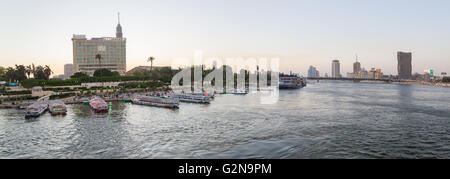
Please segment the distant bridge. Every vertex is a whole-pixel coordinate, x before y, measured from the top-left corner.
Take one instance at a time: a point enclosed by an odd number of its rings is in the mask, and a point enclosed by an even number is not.
[[[353,81],[357,82],[364,81],[379,81],[388,83],[393,82],[402,82],[402,80],[392,79],[382,79],[364,78],[340,78],[322,77],[307,77],[308,80],[316,80],[318,81],[323,80],[327,80],[344,81]]]

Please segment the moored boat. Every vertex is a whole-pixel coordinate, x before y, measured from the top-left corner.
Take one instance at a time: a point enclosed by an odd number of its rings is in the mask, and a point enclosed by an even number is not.
[[[249,93],[247,91],[237,90],[236,90],[230,94],[239,95],[246,95]]]
[[[215,97],[214,93],[209,93],[205,92],[195,93],[196,92],[189,94],[191,95],[200,96],[204,96],[208,97],[212,99],[216,98]]]
[[[60,100],[54,100],[49,102],[49,112],[53,115],[66,115],[67,113],[67,111],[65,103]]]
[[[206,96],[202,96],[189,94],[176,94],[172,97],[176,99],[177,99],[181,102],[194,103],[205,104],[209,104],[211,102],[211,98]]]
[[[107,112],[109,110],[109,106],[107,104],[102,98],[98,97],[93,97],[89,102],[89,104],[93,110],[95,110],[97,112]]]
[[[134,104],[151,106],[167,108],[175,109],[179,108],[179,100],[171,98],[158,97],[148,96],[139,96],[133,99],[132,98],[132,103]]]
[[[280,74],[279,90],[280,89],[298,89],[302,88],[306,86],[306,80],[305,80],[297,75],[288,75]]]
[[[43,101],[39,101],[32,104],[26,108],[25,117],[38,117],[44,113],[45,113],[48,108],[48,103]]]

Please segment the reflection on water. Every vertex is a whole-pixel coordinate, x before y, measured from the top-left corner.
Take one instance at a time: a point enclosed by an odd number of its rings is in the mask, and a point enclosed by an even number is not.
[[[107,113],[96,113],[90,110],[89,105],[68,105],[68,116],[59,116],[53,117],[47,114],[33,120],[25,120],[23,111],[13,110],[0,110],[0,158],[450,158],[450,99],[448,95],[450,89],[420,86],[332,82],[310,83],[305,89],[281,91],[278,103],[267,105],[260,104],[260,96],[252,93],[246,96],[218,95],[211,105],[181,104],[179,111],[143,106],[138,106],[127,103],[113,103],[111,110]]]

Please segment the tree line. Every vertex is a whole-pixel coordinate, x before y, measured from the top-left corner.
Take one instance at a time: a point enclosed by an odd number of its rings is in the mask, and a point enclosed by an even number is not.
[[[48,65],[42,66],[40,65],[36,66],[33,64],[28,66],[22,65],[16,65],[13,67],[3,68],[5,67],[0,67],[0,80],[11,82],[18,82],[23,81],[27,79],[31,79],[33,75],[33,79],[49,80],[50,76],[53,72],[49,66]]]
[[[450,77],[443,77],[442,82],[446,83],[450,83]]]

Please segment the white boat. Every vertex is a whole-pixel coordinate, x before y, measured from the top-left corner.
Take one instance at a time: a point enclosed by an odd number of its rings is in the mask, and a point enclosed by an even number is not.
[[[247,91],[237,90],[236,90],[232,93],[230,94],[239,95],[246,95],[249,93]]]
[[[45,113],[48,108],[48,103],[43,101],[40,101],[36,102],[26,108],[25,117],[38,117],[44,113]]]
[[[211,98],[206,96],[202,96],[189,94],[176,94],[172,96],[173,98],[177,99],[181,102],[194,103],[205,104],[209,104],[211,102]]]
[[[214,93],[200,92],[196,92],[198,93],[195,92],[193,93],[189,93],[191,94],[187,93],[187,94],[191,95],[200,96],[205,96],[210,98],[213,99],[215,98],[215,94]]]
[[[53,115],[66,115],[67,111],[65,103],[60,100],[54,100],[49,102],[49,112]]]
[[[306,80],[296,75],[288,75],[280,74],[279,85],[279,89],[298,89],[302,88],[306,86]]]
[[[179,100],[171,98],[158,97],[148,96],[139,96],[133,99],[132,98],[132,103],[134,104],[151,106],[167,108],[175,109],[179,108]]]

